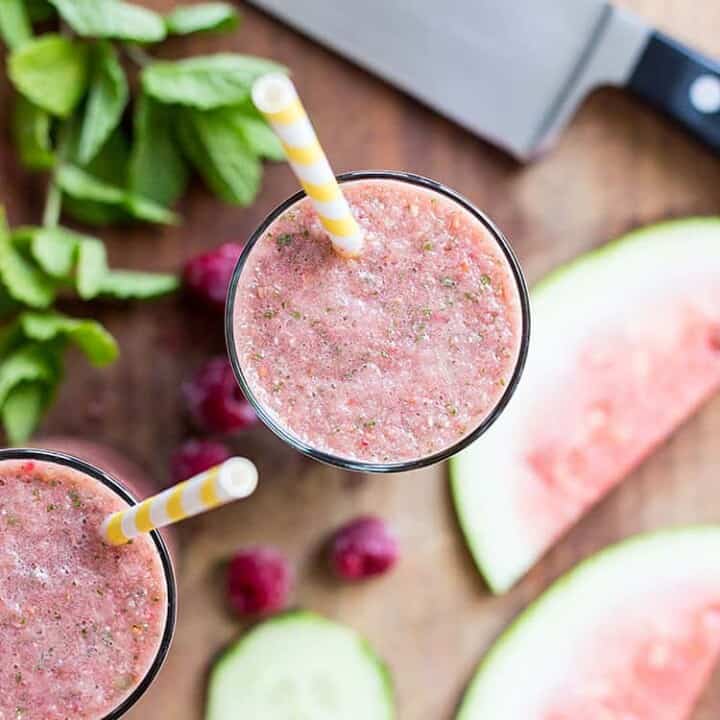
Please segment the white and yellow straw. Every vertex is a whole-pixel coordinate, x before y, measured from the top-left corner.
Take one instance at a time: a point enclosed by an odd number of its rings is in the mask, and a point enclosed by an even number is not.
[[[281,141],[290,165],[305,191],[312,201],[323,226],[328,233],[336,251],[345,256],[356,256],[361,252],[363,243],[363,232],[353,216],[292,82],[286,75],[273,73],[260,77],[252,86],[252,98],[255,105],[264,116]]]
[[[176,485],[125,510],[116,512],[107,517],[100,528],[105,541],[113,545],[122,545],[139,535],[201,513],[229,502],[249,496],[257,486],[258,476],[254,463],[244,458],[234,457],[182,483]]]

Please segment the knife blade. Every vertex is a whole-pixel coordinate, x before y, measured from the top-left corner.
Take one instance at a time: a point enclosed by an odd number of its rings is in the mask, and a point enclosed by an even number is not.
[[[602,0],[446,0],[442,4],[432,0],[307,0],[249,0],[254,4],[383,78],[437,111],[524,161],[538,155],[551,145],[587,94],[601,85],[628,86],[644,99],[681,122],[712,146],[720,150],[720,99],[714,109],[714,82],[720,94],[720,66],[653,30],[637,17]]]

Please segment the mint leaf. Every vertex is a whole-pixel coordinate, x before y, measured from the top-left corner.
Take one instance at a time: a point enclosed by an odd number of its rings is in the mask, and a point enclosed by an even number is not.
[[[90,299],[96,296],[100,290],[104,278],[108,271],[106,250],[102,242],[91,238],[85,238],[79,243],[77,254],[76,287],[81,298]]]
[[[12,314],[16,312],[20,304],[12,297],[4,286],[0,285],[0,319],[5,319]],[[0,356],[2,353],[2,339],[0,339]]]
[[[101,295],[123,300],[132,299],[147,299],[159,297],[173,292],[178,289],[180,284],[177,276],[170,274],[137,272],[126,270],[112,270],[104,277],[100,291]]]
[[[51,279],[39,269],[14,246],[7,228],[4,213],[0,208],[0,278],[9,295],[15,300],[37,308],[45,308],[51,304],[55,296],[55,286]]]
[[[285,154],[279,139],[274,132],[263,119],[247,115],[241,112],[236,112],[231,115],[234,127],[240,132],[251,151],[260,156],[269,159],[279,161],[285,159]]]
[[[110,38],[140,42],[155,42],[163,39],[166,34],[165,27],[162,17],[148,9],[118,0],[50,0],[62,17],[78,35],[89,37]]]
[[[182,146],[185,153],[212,191],[222,199],[240,205],[249,205],[254,199],[259,188],[261,175],[261,164],[257,157],[249,148],[244,138],[233,125],[232,114],[222,109],[204,112],[187,110],[180,115],[178,130]]]
[[[32,30],[26,9],[22,0],[0,0],[0,34],[7,47],[13,50],[20,47],[32,38]]]
[[[233,6],[223,2],[208,2],[195,5],[179,5],[165,17],[165,22],[168,33],[178,35],[185,35],[202,31],[226,31],[234,29],[239,21],[239,14]]]
[[[73,164],[87,171],[91,176],[111,184],[125,184],[129,152],[128,143],[120,127],[113,132],[90,163],[82,164],[79,160],[80,127],[78,123],[72,123],[66,158]],[[119,222],[128,222],[132,219],[125,209],[119,205],[105,204],[63,194],[63,209],[66,214],[83,223],[102,226]]]
[[[80,100],[86,90],[87,72],[87,50],[85,46],[60,35],[54,34],[47,34],[35,39],[30,40],[11,53],[8,62],[8,72],[11,80],[17,89],[28,99],[51,114],[63,117],[68,116]]]
[[[96,155],[111,133],[119,123],[129,95],[128,86],[124,71],[120,64],[115,49],[108,42],[101,42],[96,45],[92,59],[93,71],[89,87],[89,94],[84,115],[78,150],[78,159],[83,164],[90,162]]]
[[[128,191],[126,194],[125,207],[134,218],[144,221],[159,224],[173,225],[179,223],[179,218],[177,214],[154,202],[141,196],[135,194]]]
[[[115,339],[97,321],[86,319],[76,319],[54,312],[40,313],[26,312],[21,314],[19,321],[23,333],[29,339],[44,343],[51,341],[68,339],[77,345],[84,353],[92,364],[98,366],[104,366],[114,361],[118,355],[118,348]]]
[[[11,446],[24,444],[37,428],[44,410],[52,393],[46,383],[23,381],[12,388],[8,393],[1,410],[2,420],[8,441]]]
[[[165,103],[175,103],[205,109],[237,104],[248,98],[252,84],[259,77],[270,72],[284,72],[285,68],[273,62],[257,57],[236,54],[222,53],[217,55],[202,56],[171,62],[156,62],[146,67],[142,73],[142,84],[146,93]]]
[[[58,171],[56,180],[63,191],[68,194],[79,199],[88,200],[114,205],[124,205],[125,193],[123,189],[112,185],[96,178],[80,168],[66,163]]]
[[[55,16],[55,10],[47,0],[25,0],[25,4],[31,22],[34,23],[48,20],[54,16]]]
[[[15,141],[18,148],[22,164],[29,169],[48,169],[53,166],[55,160],[50,137],[51,119],[48,113],[19,94],[14,105],[13,120],[13,132]]]
[[[71,165],[64,165],[59,170],[56,176],[56,180],[64,193],[78,200],[89,201],[125,210],[134,218],[157,223],[172,224],[177,222],[177,216],[165,208],[153,202],[117,186],[104,182],[75,166]]]
[[[41,382],[50,386],[56,382],[59,376],[58,366],[48,350],[37,344],[33,343],[24,345],[7,356],[0,363],[0,405],[4,405],[10,391],[20,383],[30,381]]]
[[[134,193],[164,205],[170,205],[181,196],[187,184],[188,171],[180,150],[177,146],[172,129],[175,122],[173,109],[156,102],[145,94],[141,94],[138,100],[134,117],[134,143],[131,152],[128,177],[129,189]]]
[[[75,263],[76,252],[81,236],[73,232],[60,227],[48,228],[37,228],[33,234],[31,245],[31,252],[34,259],[47,274],[59,279],[69,279]]]
[[[11,322],[7,323],[0,328],[0,358],[4,357],[16,349],[23,344],[23,334],[16,318]]]

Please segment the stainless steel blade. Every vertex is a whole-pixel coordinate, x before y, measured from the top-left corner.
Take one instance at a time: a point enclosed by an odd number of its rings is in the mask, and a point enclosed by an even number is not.
[[[642,22],[601,0],[379,0],[249,0],[253,3],[382,77],[472,131],[526,160],[546,147],[559,132],[588,91],[601,84],[624,84],[647,40],[649,29]]]

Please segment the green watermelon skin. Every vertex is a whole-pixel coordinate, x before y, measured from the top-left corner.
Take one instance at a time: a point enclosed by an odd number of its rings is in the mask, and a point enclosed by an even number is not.
[[[461,703],[455,720],[687,720],[720,654],[720,527],[702,527],[669,530],[635,537],[590,557],[553,585],[502,634],[481,663]]]
[[[617,483],[711,395],[720,389],[720,218],[697,218],[669,222],[636,231],[549,274],[531,293],[533,332],[525,374],[508,408],[487,433],[449,463],[453,495],[461,526],[477,564],[495,593],[509,589],[582,514]]]

